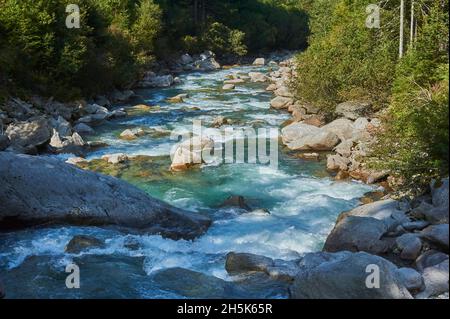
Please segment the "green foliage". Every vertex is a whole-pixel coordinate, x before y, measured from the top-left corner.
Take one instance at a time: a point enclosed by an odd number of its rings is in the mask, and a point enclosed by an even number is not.
[[[181,0],[177,1],[163,0],[156,0],[163,10],[164,34],[172,44],[172,49],[178,49],[185,48],[185,35],[198,38],[203,38],[214,23],[218,23],[234,31],[232,42],[236,43],[234,55],[243,52],[244,45],[252,52],[282,48],[291,49],[300,49],[305,47],[308,30],[307,24],[308,18],[301,4],[311,0],[246,0],[234,1],[212,0]],[[215,46],[215,42],[202,41],[199,45],[208,47]],[[188,53],[194,53],[202,50],[194,49]],[[213,40],[217,40],[216,36]]]
[[[117,87],[126,86],[135,79],[136,75],[150,65],[154,58],[164,58],[179,50],[198,53],[208,48],[219,55],[244,55],[250,50],[272,49],[281,47],[294,49],[303,47],[306,41],[307,25],[306,15],[297,1],[253,0],[234,1],[204,0],[74,0],[70,2],[79,6],[81,15],[81,29],[65,27],[67,0],[0,0],[0,73],[1,95],[7,95],[7,91],[17,92],[23,88],[31,92],[47,95],[53,95],[60,99],[71,99],[76,97],[93,95]]]
[[[373,166],[388,168],[394,175],[404,178],[404,187],[421,189],[429,183],[432,178],[448,175],[449,155],[449,109],[448,105],[449,83],[448,44],[448,14],[437,3],[431,9],[422,26],[417,43],[408,52],[397,68],[397,76],[394,83],[392,101],[389,107],[385,121],[384,129],[381,133],[375,148]]]
[[[203,35],[202,37],[203,47],[214,52],[219,55],[230,54],[235,54],[239,56],[244,56],[247,52],[247,48],[243,42],[244,37],[244,33],[238,30],[232,30],[226,26],[218,22],[213,22],[209,27]]]
[[[53,95],[62,99],[70,99],[84,95],[89,95],[129,83],[135,76],[137,72],[151,60],[154,40],[160,28],[160,9],[150,0],[75,0],[70,2],[80,7],[81,28],[66,28],[66,2],[62,0],[1,0],[0,21],[0,31],[2,35],[0,45],[0,64],[6,77],[13,79],[16,85],[42,94]]]
[[[365,7],[370,4],[371,0],[357,0],[353,1],[345,0],[321,0],[314,3],[311,12],[310,28],[312,32],[309,49],[297,56],[298,76],[295,82],[295,89],[298,97],[316,105],[328,112],[332,113],[338,103],[348,100],[371,100],[376,106],[380,107],[388,101],[390,87],[394,77],[397,54],[397,42],[392,37],[392,26],[386,23],[381,29],[370,29],[365,26],[366,16]],[[382,14],[385,19],[389,20],[393,13],[385,9]]]

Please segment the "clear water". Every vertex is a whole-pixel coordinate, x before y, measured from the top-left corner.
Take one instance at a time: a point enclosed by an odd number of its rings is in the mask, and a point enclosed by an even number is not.
[[[152,195],[182,208],[209,213],[214,222],[206,234],[194,241],[175,241],[155,235],[129,235],[112,228],[82,227],[65,227],[36,229],[0,234],[0,273],[9,297],[70,297],[181,298],[187,296],[153,282],[152,277],[158,270],[174,267],[183,267],[231,281],[224,268],[225,256],[230,251],[254,253],[282,259],[294,259],[307,252],[320,250],[339,213],[358,205],[358,199],[372,187],[356,182],[335,182],[326,174],[324,162],[309,162],[289,156],[280,146],[278,170],[269,166],[254,164],[232,164],[206,167],[179,173],[169,172],[169,151],[177,141],[172,141],[167,134],[148,135],[133,141],[121,141],[118,136],[124,129],[138,127],[164,132],[183,127],[190,128],[194,119],[201,119],[206,127],[220,114],[235,121],[233,126],[276,127],[289,118],[289,114],[268,108],[271,94],[266,92],[264,84],[240,84],[233,92],[222,92],[221,87],[228,74],[239,72],[245,73],[256,70],[268,71],[264,68],[241,67],[210,73],[196,73],[181,76],[183,83],[172,88],[139,91],[149,105],[159,105],[148,112],[134,113],[126,118],[103,125],[91,139],[110,144],[87,155],[89,159],[98,158],[105,154],[122,152],[127,154],[157,156],[160,164],[157,171],[133,172],[122,171],[116,175],[136,185]],[[105,248],[92,249],[78,255],[64,254],[64,247],[72,237],[81,234],[92,235],[105,241]],[[234,209],[216,209],[229,195],[243,195],[251,207],[269,209],[271,215],[245,214]],[[65,288],[65,265],[72,261],[82,264],[81,271],[82,289],[70,290]],[[188,93],[190,97],[180,104],[167,104],[164,99],[180,93]],[[138,245],[137,249],[126,248],[124,244],[132,239]],[[184,283],[180,277],[180,287]]]

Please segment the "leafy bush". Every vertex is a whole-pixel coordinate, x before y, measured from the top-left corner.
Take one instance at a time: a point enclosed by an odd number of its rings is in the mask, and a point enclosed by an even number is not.
[[[395,74],[395,67],[397,56],[397,42],[392,37],[391,26],[386,23],[384,28],[378,29],[368,29],[365,24],[366,17],[365,8],[371,0],[346,1],[324,0],[313,4],[310,23],[312,33],[308,50],[298,55],[297,60],[297,70],[298,76],[295,80],[294,87],[298,97],[320,107],[326,112],[333,113],[335,107],[338,103],[353,99],[362,100],[370,100],[379,108],[388,102],[390,88]],[[382,13],[385,20],[389,20],[392,13],[386,10]]]
[[[203,35],[202,40],[204,48],[205,48],[214,52],[217,54],[221,55],[229,53],[235,54],[241,56],[247,54],[247,49],[243,42],[244,37],[244,33],[238,30],[232,30],[226,26],[218,22],[213,22]]]
[[[375,147],[373,163],[375,167],[387,168],[395,175],[401,177],[404,181],[404,187],[410,189],[415,188],[418,192],[429,184],[431,179],[448,175],[449,155],[448,147],[449,143],[449,82],[448,45],[448,13],[435,4],[425,20],[415,47],[410,49],[397,68],[397,75],[393,88],[392,102],[388,110],[383,130]]]

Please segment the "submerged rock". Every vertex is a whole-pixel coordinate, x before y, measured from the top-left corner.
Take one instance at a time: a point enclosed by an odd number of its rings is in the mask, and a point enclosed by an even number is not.
[[[137,229],[149,233],[159,233],[163,236],[175,239],[192,239],[201,235],[207,230],[212,220],[202,215],[177,208],[149,196],[137,188],[123,181],[116,178],[82,170],[56,159],[43,157],[37,157],[0,152],[0,201],[2,205],[0,212],[0,219],[3,227],[8,227],[8,221],[14,221],[15,225],[25,226],[46,223],[60,224],[109,225],[118,225]]]
[[[235,89],[235,85],[233,84],[225,84],[224,86],[223,84],[222,90],[233,90]]]
[[[235,299],[250,298],[260,298],[260,299],[280,297],[287,297],[288,291],[288,285],[284,282],[274,280],[265,274],[259,273],[232,281],[226,281],[222,279],[191,270],[177,267],[178,268],[170,268],[161,270],[155,273],[151,278],[158,286],[161,290],[171,291],[183,297],[190,298],[224,299],[231,298]]]
[[[232,252],[227,254],[225,268],[228,273],[232,274],[250,272],[266,271],[270,267],[274,266],[274,263],[272,259],[264,256],[261,256],[248,253],[236,253]]]
[[[145,135],[145,131],[141,128],[136,128],[134,129],[127,129],[120,133],[119,137],[122,139],[127,140],[133,140],[144,135]]]
[[[65,252],[73,254],[77,254],[83,251],[84,250],[92,248],[102,248],[105,246],[104,242],[92,236],[82,235],[77,235],[72,238],[66,246],[65,248]]]
[[[250,206],[247,204],[245,198],[242,196],[238,196],[234,195],[229,197],[218,207],[234,207],[246,210],[246,211],[250,211],[252,210]]]

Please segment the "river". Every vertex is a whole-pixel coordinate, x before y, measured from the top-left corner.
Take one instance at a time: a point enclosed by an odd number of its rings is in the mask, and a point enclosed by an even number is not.
[[[92,140],[104,142],[109,145],[87,154],[89,159],[96,159],[105,154],[120,153],[148,156],[130,165],[123,165],[116,169],[104,168],[99,169],[135,184],[150,194],[176,206],[209,214],[214,222],[206,234],[193,241],[175,241],[156,235],[128,234],[112,227],[55,227],[32,229],[0,234],[0,274],[9,297],[72,298],[182,298],[186,296],[173,289],[173,282],[166,287],[164,282],[154,282],[152,276],[160,270],[173,267],[182,267],[227,280],[232,280],[224,269],[225,255],[229,252],[248,252],[286,260],[300,257],[304,252],[320,251],[339,213],[359,204],[358,198],[374,188],[358,182],[334,181],[325,171],[324,162],[307,161],[291,156],[279,145],[279,167],[259,164],[233,164],[209,165],[184,172],[169,172],[169,153],[176,141],[170,139],[168,132],[184,127],[189,129],[193,120],[200,120],[207,127],[219,114],[234,121],[232,126],[276,127],[291,117],[288,113],[271,109],[269,104],[272,94],[265,91],[266,84],[257,83],[237,85],[235,90],[225,92],[221,90],[224,80],[231,74],[239,72],[260,71],[266,72],[268,67],[244,66],[210,73],[191,73],[180,76],[182,83],[171,88],[136,91],[152,106],[151,110],[130,112],[128,117],[112,121],[97,128]],[[105,247],[92,249],[77,255],[65,254],[65,246],[72,237],[79,234],[92,235],[105,241]],[[251,207],[268,209],[270,215],[243,212],[233,208],[217,209],[218,205],[231,195],[242,195]],[[65,265],[75,261],[80,267],[81,289],[67,289],[65,285]],[[125,129],[137,127],[153,129],[153,133],[131,141],[120,140],[117,135]],[[173,104],[165,102],[166,98],[186,92],[190,96],[182,103]],[[283,294],[273,293],[270,297],[286,298]],[[179,278],[179,285],[183,286],[184,278]]]

